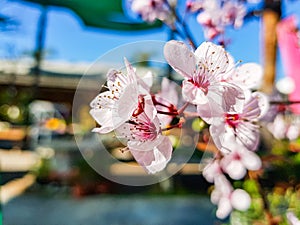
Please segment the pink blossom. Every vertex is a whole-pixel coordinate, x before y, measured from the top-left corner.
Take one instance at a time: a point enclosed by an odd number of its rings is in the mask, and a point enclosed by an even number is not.
[[[220,165],[220,160],[216,159],[214,160],[208,164],[207,164],[203,170],[203,173],[202,173],[204,177],[208,182],[213,183],[216,177],[223,175],[222,169]]]
[[[201,10],[197,16],[197,20],[199,24],[203,26],[204,32],[206,39],[211,40],[217,36],[224,33],[225,27],[231,25],[235,28],[238,28],[242,26],[244,18],[247,12],[245,7],[243,3],[238,2],[234,1],[226,1],[222,2],[217,0],[205,0],[201,1],[197,1],[193,4],[191,4],[190,8],[195,5]]]
[[[227,173],[232,179],[239,180],[243,178],[246,174],[247,170],[256,170],[260,169],[262,165],[260,157],[258,156],[253,152],[246,149],[245,147],[235,143],[232,143],[231,151],[232,149],[232,151],[227,154],[225,154],[220,163],[223,171]]]
[[[171,22],[171,11],[170,11],[168,6],[166,5],[164,0],[133,0],[131,6],[132,11],[140,15],[141,15],[142,19],[149,22],[153,22],[157,19],[168,22]]]
[[[264,94],[257,92],[250,94],[246,100],[245,105],[241,113],[228,113],[225,111],[219,113],[219,118],[217,115],[214,119],[210,127],[210,132],[214,142],[219,149],[223,152],[227,153],[233,151],[232,147],[233,147],[232,143],[236,143],[240,144],[244,146],[249,150],[255,151],[257,147],[259,142],[259,126],[255,123],[267,112],[268,106],[268,101],[265,95]]]
[[[151,96],[145,96],[142,101],[141,108],[140,112],[136,115],[132,116],[128,121],[120,126],[117,130],[118,136],[127,140],[127,147],[130,151],[135,159],[139,164],[143,166],[148,173],[155,173],[160,171],[164,169],[171,157],[172,151],[172,146],[171,142],[168,137],[162,135],[162,131],[160,125],[160,121],[157,116],[157,112],[154,106],[152,101]]]
[[[223,6],[222,9],[223,13],[222,14],[222,19],[224,24],[227,25],[233,25],[234,28],[239,28],[242,26],[244,17],[245,17],[246,13],[246,9],[243,3],[238,2],[226,1]]]
[[[219,2],[215,0],[211,0],[209,1],[207,0],[202,2],[202,6],[203,10],[198,14],[197,19],[198,23],[203,26],[204,30],[204,34],[206,38],[206,39],[211,40],[213,39],[220,34],[224,32],[224,27],[222,23],[222,11]]]
[[[113,130],[122,124],[129,119],[138,106],[138,97],[139,95],[138,90],[138,86],[137,77],[132,67],[126,59],[124,59],[127,70],[127,74],[123,74],[122,72],[115,70],[110,70],[107,75],[107,90],[103,92],[98,95],[91,101],[90,105],[91,107],[90,114],[101,127],[92,129],[94,132],[107,133]]]
[[[190,51],[184,43],[176,41],[168,41],[164,48],[164,54],[166,59],[175,71],[181,74],[184,78],[182,86],[182,93],[184,100],[204,109],[204,111],[199,110],[198,112],[201,117],[212,117],[216,110],[224,109],[227,111],[234,111],[238,110],[242,107],[244,99],[244,93],[240,88],[233,84],[221,80],[223,74],[226,72],[229,62],[226,51],[222,47],[209,42],[204,42],[197,48],[195,52]]]
[[[285,116],[281,114],[277,114],[277,115],[274,120],[274,121],[268,124],[267,125],[268,130],[271,132],[276,139],[282,139],[287,138],[292,141],[298,138],[300,134],[299,122],[297,122],[297,118],[290,118],[287,114],[287,118],[283,117]]]
[[[218,206],[217,213],[216,211],[216,216],[221,219],[223,219],[227,217],[231,212],[234,209],[242,211],[246,211],[250,206],[251,202],[251,199],[249,195],[245,190],[239,189],[234,190],[229,182],[225,177],[226,176],[218,176],[215,180],[215,187],[212,193],[211,194],[211,199],[212,203]]]

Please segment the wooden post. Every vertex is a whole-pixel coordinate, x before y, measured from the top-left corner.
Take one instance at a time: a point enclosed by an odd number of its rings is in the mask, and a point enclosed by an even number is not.
[[[263,56],[264,76],[261,91],[266,92],[264,93],[270,94],[273,90],[274,83],[276,74],[276,59],[277,49],[276,26],[279,21],[281,16],[281,0],[265,0],[265,8],[262,17],[262,24],[263,28],[262,32],[263,38],[262,36],[263,44]]]

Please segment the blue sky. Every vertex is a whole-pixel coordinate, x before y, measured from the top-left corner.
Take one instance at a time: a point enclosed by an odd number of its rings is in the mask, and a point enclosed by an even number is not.
[[[46,37],[45,48],[50,51],[48,58],[54,60],[63,60],[76,62],[81,61],[87,61],[91,62],[112,49],[123,44],[146,40],[158,40],[165,41],[168,37],[167,29],[158,29],[147,32],[138,32],[126,33],[85,27],[77,16],[70,10],[64,8],[50,7],[48,13],[48,23]],[[36,30],[38,18],[41,12],[39,7],[35,4],[22,3],[21,1],[0,0],[0,13],[12,16],[16,20],[20,23],[18,30],[14,31],[0,33],[0,58],[10,58],[19,57],[22,53],[34,50]],[[226,33],[232,41],[227,50],[233,55],[236,60],[241,60],[244,62],[261,62],[261,46],[259,29],[261,25],[259,19],[248,21],[239,31],[230,30]],[[289,4],[283,7],[283,16],[295,13],[300,19],[300,3],[296,1],[289,1]],[[194,34],[199,44],[203,39],[202,30],[195,22],[191,20],[192,28]],[[133,49],[133,52],[146,51],[142,49]],[[279,63],[279,72],[281,77],[283,72]]]

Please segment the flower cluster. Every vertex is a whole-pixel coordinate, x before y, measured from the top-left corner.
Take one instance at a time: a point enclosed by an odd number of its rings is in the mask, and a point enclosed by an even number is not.
[[[165,46],[164,50],[165,58],[175,71],[181,74],[184,78],[182,85],[182,95],[185,100],[190,103],[196,105],[198,116],[200,117],[210,125],[210,134],[216,147],[220,150],[216,155],[215,160],[204,169],[203,175],[210,182],[215,183],[215,190],[212,198],[212,202],[218,204],[219,208],[217,216],[221,218],[225,217],[230,213],[232,208],[239,209],[246,209],[250,205],[245,203],[251,198],[242,190],[238,191],[240,197],[247,200],[238,202],[232,204],[231,199],[235,192],[223,174],[226,173],[233,179],[240,180],[246,175],[247,170],[258,170],[261,166],[261,159],[253,152],[257,149],[259,141],[259,125],[257,124],[260,118],[264,116],[268,110],[268,100],[266,96],[259,92],[252,92],[251,89],[257,88],[257,81],[263,75],[260,66],[253,63],[249,63],[236,67],[233,58],[222,47],[209,42],[203,42],[193,53],[183,42],[173,41],[169,41]],[[215,198],[217,194],[219,197]],[[241,207],[239,203],[243,204]]]
[[[213,39],[219,35],[224,33],[226,26],[232,26],[235,28],[239,28],[242,26],[244,18],[247,12],[244,3],[239,1],[230,1],[208,0],[204,0],[202,1],[198,1],[189,3],[189,7],[194,11],[198,12],[197,16],[197,20],[199,24],[203,27],[205,37],[209,40]]]
[[[259,91],[263,75],[262,67],[255,63],[245,63],[235,62],[234,58],[225,50],[225,31],[228,27],[239,28],[243,25],[245,18],[256,13],[247,11],[247,5],[254,4],[259,8],[262,0],[191,0],[186,2],[184,7],[175,7],[183,3],[177,4],[176,0],[129,0],[132,11],[140,16],[143,20],[151,23],[158,19],[166,24],[172,30],[172,38],[179,38],[185,42],[173,40],[167,42],[164,47],[164,56],[167,62],[181,77],[182,98],[185,102],[182,107],[178,110],[179,101],[175,88],[175,84],[163,78],[161,92],[153,94],[151,90],[152,78],[150,71],[146,77],[139,77],[135,70],[125,58],[125,63],[127,70],[126,74],[116,70],[109,71],[107,75],[107,83],[104,90],[91,102],[91,115],[100,126],[92,130],[102,134],[115,131],[117,137],[125,140],[126,147],[122,150],[128,150],[139,164],[149,173],[153,174],[164,170],[172,156],[172,145],[166,131],[175,128],[181,128],[182,124],[191,117],[200,118],[202,123],[206,122],[209,133],[209,139],[217,149],[209,162],[203,168],[203,176],[209,182],[214,184],[214,188],[211,194],[211,202],[219,207],[216,212],[217,217],[222,219],[227,217],[234,209],[244,211],[250,207],[251,201],[250,195],[244,190],[239,188],[235,189],[232,181],[244,179],[247,175],[251,178],[252,171],[260,170],[263,164],[262,159],[255,153],[259,148],[261,135],[265,133],[259,131],[263,122],[275,138],[293,140],[299,137],[300,132],[299,125],[294,118],[289,120],[290,114],[278,110],[279,101],[271,96],[267,96]],[[199,25],[203,28],[205,39],[211,41],[221,37],[218,41],[221,45],[217,45],[211,42],[204,42],[198,47],[186,22],[189,14],[194,14]],[[298,220],[293,213],[287,213],[286,218],[292,224],[298,224]],[[266,214],[270,214],[268,207],[267,198],[263,193],[259,193],[262,197]]]
[[[231,26],[235,29],[239,28],[243,25],[244,19],[248,14],[246,6],[247,3],[257,4],[261,1],[250,0],[246,1],[236,0],[194,0],[192,1],[186,1],[186,13],[195,13],[196,15],[197,22],[202,26],[204,31],[204,35],[207,40],[212,40],[217,37],[224,34],[226,28]],[[135,13],[139,15],[144,21],[151,22],[158,20],[162,21],[167,24],[173,29],[176,28],[174,23],[177,19],[178,24],[182,22],[178,16],[176,10],[172,6],[174,5],[174,1],[168,0],[132,0],[130,3],[131,10]]]
[[[182,86],[182,99],[187,102],[181,109],[177,109],[178,99],[174,84],[166,79],[162,80],[162,92],[155,94],[150,92],[152,80],[150,71],[144,78],[137,76],[136,71],[125,58],[127,74],[114,70],[109,71],[107,75],[107,84],[104,91],[97,96],[91,103],[91,114],[100,126],[93,130],[99,133],[107,133],[114,130],[119,138],[125,139],[127,147],[122,150],[129,150],[137,162],[149,173],[155,173],[164,169],[171,158],[172,152],[172,144],[168,137],[162,132],[177,127],[181,127],[181,120],[176,124],[170,125],[174,117],[181,117],[187,105],[194,105],[196,109],[196,115],[210,125],[209,129],[212,140],[219,150],[216,154],[213,161],[204,168],[203,175],[208,181],[215,183],[215,189],[212,194],[212,202],[218,205],[217,217],[225,218],[234,209],[243,210],[247,209],[250,203],[250,196],[243,190],[234,190],[224,174],[235,180],[242,179],[246,174],[247,170],[258,170],[261,166],[260,158],[253,152],[257,149],[259,141],[259,128],[258,121],[268,111],[268,101],[265,95],[251,89],[256,89],[262,73],[260,65],[249,63],[238,66],[234,62],[233,57],[220,46],[209,42],[204,42],[193,52],[183,42],[175,41],[168,41],[164,48],[164,56],[171,67],[183,77]]]
[[[125,63],[127,70],[127,75],[120,71],[114,70],[109,71],[107,75],[107,83],[106,90],[95,97],[90,104],[91,108],[90,113],[100,126],[92,130],[101,134],[115,131],[118,137],[125,140],[127,145],[123,150],[129,150],[137,162],[144,167],[148,173],[155,173],[160,171],[165,168],[171,157],[172,151],[172,146],[171,142],[167,136],[163,135],[163,131],[173,118],[181,112],[176,109],[176,93],[172,92],[168,81],[163,81],[162,93],[154,94],[149,93],[152,81],[152,75],[150,72],[143,78],[138,77],[132,65],[125,59]],[[166,91],[170,96],[161,97]],[[180,126],[179,122],[176,126]]]
[[[149,22],[153,22],[158,19],[165,22],[170,23],[172,22],[172,15],[168,2],[164,0],[132,0],[131,3],[131,7],[132,11],[139,15],[145,21]]]
[[[272,133],[275,138],[280,140],[283,139],[287,139],[291,141],[295,140],[299,137],[300,133],[299,119],[293,117],[292,114],[288,115],[289,114],[285,115],[281,113],[277,114],[273,122],[269,123],[267,126],[268,130]]]

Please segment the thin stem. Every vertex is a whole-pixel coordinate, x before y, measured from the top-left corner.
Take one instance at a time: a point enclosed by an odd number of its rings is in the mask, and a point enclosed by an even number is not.
[[[263,201],[264,209],[267,219],[267,224],[270,225],[278,225],[276,224],[278,223],[274,222],[272,213],[271,213],[268,201],[267,196],[262,187],[262,185],[260,180],[258,177],[255,179],[258,185],[259,192]]]
[[[187,102],[177,111],[178,115],[181,115],[184,111],[189,105],[191,103]]]
[[[169,8],[172,12],[175,17],[176,21],[180,24],[181,24],[186,37],[193,48],[196,49],[197,47],[196,42],[193,37],[192,34],[184,20],[182,20],[177,12],[174,7],[173,7],[169,4],[168,0],[164,0],[165,3]],[[178,34],[180,33],[178,29],[176,29]],[[180,36],[183,37],[182,33]]]
[[[270,104],[274,104],[274,105],[278,104],[281,105],[279,104],[284,105],[299,104],[300,104],[300,101],[270,101]]]

